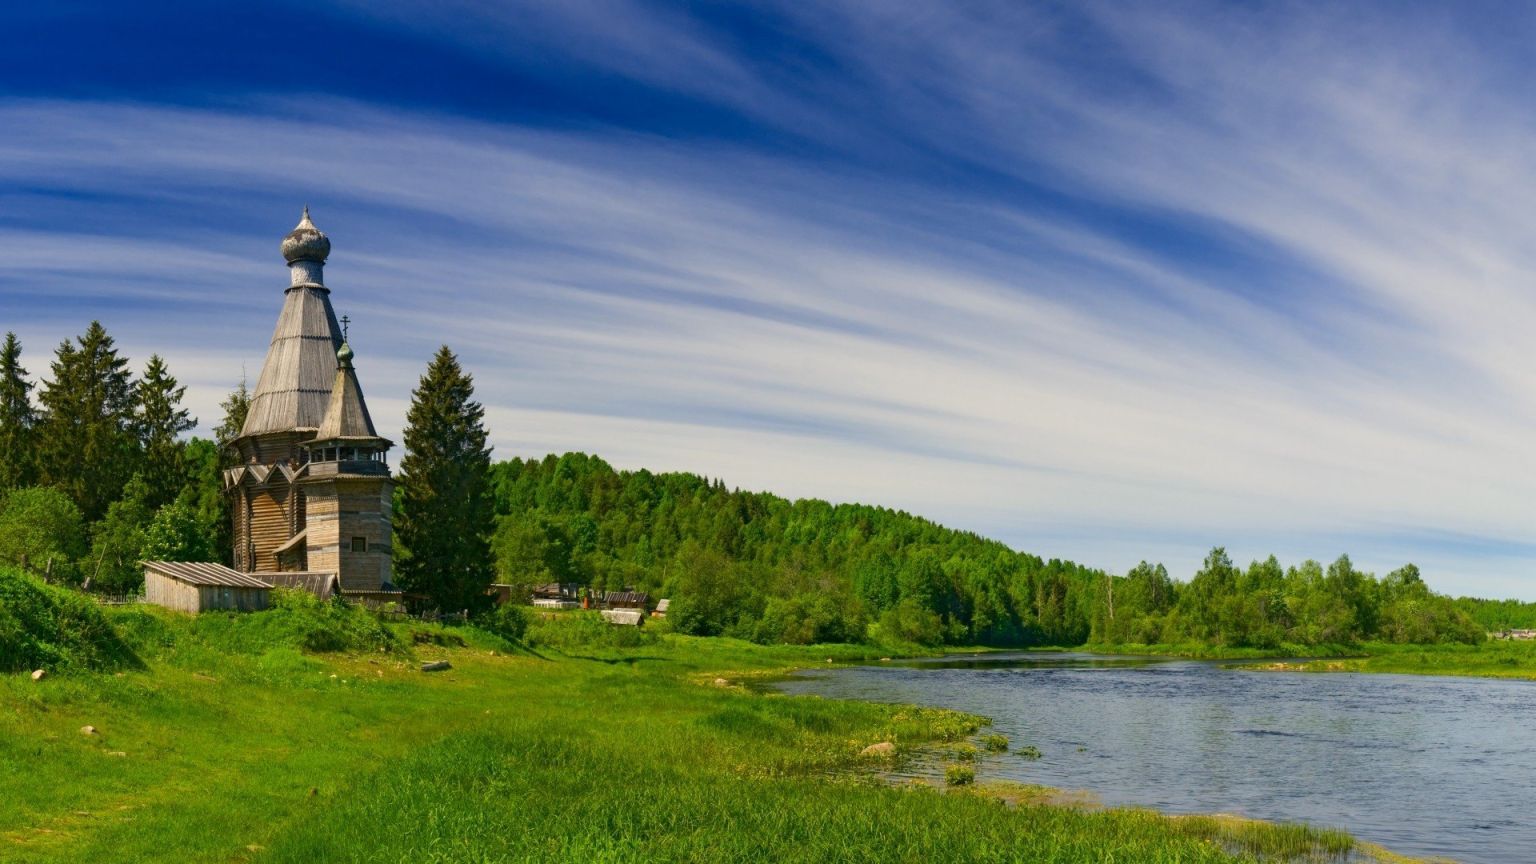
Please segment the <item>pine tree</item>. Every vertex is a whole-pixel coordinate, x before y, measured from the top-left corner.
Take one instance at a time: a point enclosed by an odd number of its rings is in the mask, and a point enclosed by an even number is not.
[[[137,434],[136,391],[125,359],[118,355],[113,341],[99,322],[94,321],[74,346],[67,340],[60,345],[51,368],[52,376],[39,393],[45,417],[38,425],[38,451],[42,481],[64,490],[76,503],[89,522],[100,518],[139,466],[141,453]]]
[[[180,405],[186,389],[172,376],[159,355],[154,353],[149,360],[138,388],[137,430],[143,450],[143,468],[145,479],[151,489],[150,504],[156,508],[172,502],[187,480],[184,455],[185,445],[177,436],[195,427],[197,421]]]
[[[8,332],[0,349],[0,490],[30,485],[36,480],[34,468],[36,460],[34,450],[36,415],[29,395],[33,385],[27,378],[27,370],[20,365],[21,346],[14,332]]]
[[[220,455],[220,467],[232,467],[238,463],[238,455],[229,447],[242,431],[251,403],[251,395],[247,387],[246,380],[243,375],[239,385],[221,404],[224,414],[223,420],[214,430],[215,439]]]
[[[491,493],[490,456],[481,405],[472,400],[472,380],[447,346],[441,347],[412,396],[400,476],[400,510],[395,520],[395,537],[403,552],[395,571],[403,589],[426,594],[440,610],[481,609],[488,603],[486,592],[495,571],[489,541],[494,528],[494,501]]]

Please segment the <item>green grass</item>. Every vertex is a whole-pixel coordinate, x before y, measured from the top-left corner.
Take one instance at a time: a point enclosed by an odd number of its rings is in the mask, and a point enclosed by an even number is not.
[[[1277,671],[1338,672],[1414,674],[1536,679],[1536,641],[1491,640],[1478,645],[1449,644],[1413,645],[1373,642],[1349,646],[1285,646],[1275,649],[1229,648],[1197,644],[1166,645],[1086,645],[1082,650],[1108,654],[1175,656],[1208,659],[1275,661],[1244,664],[1246,668]],[[1290,658],[1305,658],[1293,662]]]
[[[1332,644],[1318,645],[1286,644],[1271,648],[1238,647],[1214,645],[1198,642],[1147,644],[1128,643],[1110,644],[1087,644],[1075,650],[1114,655],[1169,656],[1203,659],[1255,659],[1304,657],[1318,658],[1359,657],[1363,652],[1362,647]]]
[[[984,719],[947,710],[772,695],[741,685],[791,665],[873,659],[862,646],[766,648],[730,640],[659,636],[636,647],[576,644],[520,651],[478,630],[391,624],[382,643],[365,620],[338,622],[363,640],[346,652],[306,652],[313,609],[190,618],[159,610],[128,609],[110,615],[147,668],[53,676],[37,683],[18,673],[0,679],[0,861],[498,862],[503,861],[840,861],[1221,862],[1325,855],[1348,837],[1255,823],[1230,837],[1190,821],[1138,810],[1099,810],[1019,802],[995,795],[892,786],[853,766],[862,748],[886,740],[901,750],[967,741],[981,729]],[[421,674],[419,660],[451,659],[450,673]],[[972,778],[986,773],[985,758],[972,767]]]
[[[46,584],[13,568],[0,566],[0,674],[39,669],[54,673],[77,670],[129,668],[139,665],[138,659],[124,643],[95,603],[77,593]]]
[[[1520,641],[1491,641],[1478,645],[1401,645],[1382,643],[1368,643],[1359,647],[1358,656],[1350,658],[1251,664],[1247,668],[1283,671],[1386,673],[1536,679],[1536,642]]]

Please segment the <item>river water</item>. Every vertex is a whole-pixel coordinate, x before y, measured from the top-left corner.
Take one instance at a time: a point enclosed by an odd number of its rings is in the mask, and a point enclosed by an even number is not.
[[[984,759],[977,780],[1000,779],[1093,791],[1105,804],[1146,806],[1169,812],[1232,813],[1269,820],[1306,822],[1345,829],[1357,837],[1414,856],[1445,856],[1468,864],[1536,862],[1536,682],[1424,676],[1248,671],[1213,662],[1069,654],[1022,653],[832,668],[804,673],[778,685],[783,692],[947,707],[989,716],[1015,748],[1034,744],[1044,755],[1034,762],[1011,753]],[[920,777],[942,774],[942,764],[912,768]]]

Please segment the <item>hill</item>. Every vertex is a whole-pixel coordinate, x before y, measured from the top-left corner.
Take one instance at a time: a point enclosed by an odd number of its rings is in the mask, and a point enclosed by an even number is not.
[[[675,629],[695,635],[729,635],[765,643],[861,641],[1009,646],[1191,642],[1224,647],[1342,644],[1371,640],[1405,643],[1478,642],[1484,636],[1465,608],[1429,590],[1411,563],[1381,579],[1355,569],[1346,555],[1326,567],[1312,560],[1285,569],[1273,556],[1240,569],[1217,547],[1187,584],[1172,580],[1162,566],[1142,562],[1123,576],[1011,549],[1002,543],[889,508],[786,498],[741,490],[693,474],[618,471],[596,456],[569,453],[536,460],[511,459],[493,466],[499,523],[493,545],[501,580],[513,583],[574,582],[610,590],[630,586],[672,598]]]

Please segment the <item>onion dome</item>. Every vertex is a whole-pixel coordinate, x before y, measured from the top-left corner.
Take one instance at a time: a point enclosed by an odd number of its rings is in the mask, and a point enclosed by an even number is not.
[[[306,205],[301,219],[296,228],[281,241],[281,251],[287,262],[291,264],[300,261],[311,261],[323,263],[329,255],[331,244],[326,235],[318,230],[312,222]]]
[[[351,368],[351,362],[355,355],[347,342],[343,341],[336,354],[338,365],[347,368]]]

